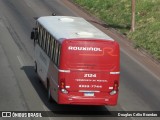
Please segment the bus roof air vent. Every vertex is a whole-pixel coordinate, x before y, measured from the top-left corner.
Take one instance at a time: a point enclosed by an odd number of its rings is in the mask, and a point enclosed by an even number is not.
[[[93,33],[87,32],[77,32],[76,35],[80,36],[84,36],[93,37],[94,36]]]
[[[62,22],[73,22],[75,20],[71,18],[63,17],[65,18],[60,18],[58,19]]]

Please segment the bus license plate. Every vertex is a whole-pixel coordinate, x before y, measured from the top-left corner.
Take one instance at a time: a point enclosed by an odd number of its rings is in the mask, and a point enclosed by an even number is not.
[[[84,96],[94,96],[94,93],[92,92],[86,92],[85,91]]]

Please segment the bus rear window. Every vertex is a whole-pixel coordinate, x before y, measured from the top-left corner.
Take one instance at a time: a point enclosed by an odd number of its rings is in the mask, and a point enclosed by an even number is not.
[[[112,67],[118,64],[119,64],[119,47],[117,43],[112,41],[100,41],[96,40],[92,41],[87,41],[81,40],[83,41],[76,41],[70,42],[65,46],[64,51],[63,57],[65,57],[65,61],[63,61],[66,67],[73,68],[100,68],[100,69],[104,68],[108,67],[106,68],[112,69],[109,67]]]

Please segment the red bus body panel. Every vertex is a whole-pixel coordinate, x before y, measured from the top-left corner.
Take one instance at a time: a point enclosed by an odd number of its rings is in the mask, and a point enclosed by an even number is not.
[[[59,87],[60,89],[61,87],[61,83],[60,83],[63,79],[65,85],[65,89],[68,93],[63,93],[59,88],[58,93],[58,103],[61,104],[69,104],[90,105],[115,105],[117,104],[118,94],[118,89],[116,94],[113,95],[109,94],[113,91],[115,82],[119,85],[120,61],[120,55],[119,46],[117,42],[109,40],[98,40],[79,39],[75,40],[70,39],[72,40],[64,40],[62,43],[59,69],[64,71],[60,71],[58,79],[59,83]]]

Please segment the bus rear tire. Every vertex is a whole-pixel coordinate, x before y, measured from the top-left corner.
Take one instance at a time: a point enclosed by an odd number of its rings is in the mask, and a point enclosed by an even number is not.
[[[36,74],[37,72],[37,64],[35,60],[34,70]]]
[[[49,83],[48,83],[47,87],[48,95],[48,100],[51,104],[53,101],[53,100],[51,96],[51,91]]]

